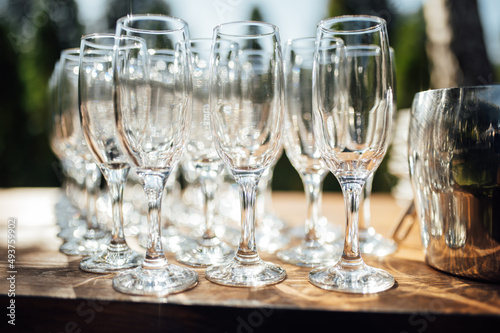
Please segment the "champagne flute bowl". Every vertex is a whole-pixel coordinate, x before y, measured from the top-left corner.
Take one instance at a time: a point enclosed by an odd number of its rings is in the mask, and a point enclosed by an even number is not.
[[[140,64],[145,64],[145,46],[142,41],[137,38],[124,36],[115,38],[115,34],[93,34],[82,37],[80,50],[79,79],[79,98],[81,122],[83,134],[94,159],[107,182],[110,194],[113,225],[111,239],[105,251],[83,258],[80,263],[80,268],[85,271],[96,273],[110,273],[139,266],[143,256],[131,249],[125,239],[123,221],[123,193],[130,167],[119,140],[115,117],[115,94],[114,65],[118,67],[128,64],[130,71],[133,67],[130,63],[136,64],[134,70],[141,70]]]
[[[235,179],[239,187],[241,207],[241,234],[240,243],[234,258],[222,264],[210,266],[205,271],[206,278],[212,282],[228,286],[247,287],[263,286],[277,283],[286,278],[286,272],[282,267],[274,263],[263,261],[258,254],[255,238],[255,200],[258,183],[264,171],[271,166],[277,157],[282,146],[283,119],[284,111],[283,74],[280,42],[278,28],[268,23],[247,21],[221,24],[214,29],[211,62],[211,80],[210,109],[212,133],[217,152]]]
[[[344,244],[342,256],[335,265],[316,268],[309,273],[309,281],[320,288],[342,292],[363,294],[380,292],[391,288],[395,282],[394,277],[384,270],[367,266],[361,255],[358,236],[358,216],[362,191],[367,179],[381,163],[389,145],[392,122],[392,84],[390,72],[389,47],[385,20],[372,16],[342,16],[320,21],[317,30],[316,56],[314,61],[313,88],[314,99],[318,106],[314,110],[314,129],[324,161],[340,183],[344,197],[346,213],[346,223]],[[331,38],[341,38],[345,48],[331,50]]]
[[[163,15],[131,15],[118,20],[116,28],[116,36],[132,36],[141,38],[146,42],[147,65],[144,75],[139,75],[134,71],[127,70],[127,66],[123,66],[123,71],[118,70],[116,78],[117,88],[117,125],[122,145],[129,157],[131,164],[138,176],[146,194],[148,205],[148,238],[145,259],[140,267],[117,274],[113,279],[113,287],[119,292],[142,295],[166,295],[184,291],[198,285],[198,275],[194,270],[169,263],[164,253],[161,235],[161,200],[168,176],[173,172],[181,157],[189,134],[190,122],[189,104],[192,92],[189,67],[189,35],[187,23],[179,19]]]

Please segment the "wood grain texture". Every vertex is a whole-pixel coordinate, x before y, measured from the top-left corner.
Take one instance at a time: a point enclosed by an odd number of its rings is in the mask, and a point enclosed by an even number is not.
[[[307,279],[310,269],[281,263],[274,254],[260,253],[263,258],[280,264],[288,271],[286,280],[276,285],[262,288],[235,288],[216,285],[205,279],[203,269],[197,269],[200,281],[197,287],[186,292],[161,298],[131,296],[115,292],[111,285],[112,274],[101,275],[83,272],[78,268],[80,256],[65,256],[57,250],[62,242],[56,235],[58,230],[54,220],[53,208],[60,194],[58,189],[0,189],[0,278],[1,304],[8,304],[8,269],[6,239],[8,218],[17,217],[16,268],[16,297],[17,331],[30,332],[64,332],[111,331],[134,331],[197,332],[201,331],[220,332],[296,331],[307,328],[312,329],[328,323],[338,328],[351,327],[352,331],[361,330],[374,332],[449,332],[451,327],[456,332],[481,328],[482,332],[488,331],[497,332],[500,325],[500,285],[469,280],[442,273],[431,268],[425,263],[423,251],[419,241],[418,227],[414,227],[395,254],[384,258],[364,257],[368,264],[388,270],[396,278],[397,284],[388,291],[372,295],[351,295],[322,290],[309,283]],[[302,225],[306,215],[304,193],[273,193],[273,205],[275,212],[291,226]],[[389,235],[402,210],[389,195],[375,194],[372,199],[372,224],[382,235]],[[341,194],[325,193],[323,199],[323,213],[334,223],[342,224],[344,219],[343,202]],[[167,254],[169,261],[176,262],[171,254]],[[137,250],[144,251],[133,243]]]

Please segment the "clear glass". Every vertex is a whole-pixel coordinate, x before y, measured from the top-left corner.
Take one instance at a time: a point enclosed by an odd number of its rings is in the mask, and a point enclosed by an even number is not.
[[[213,143],[210,126],[209,103],[209,87],[210,73],[209,68],[212,39],[195,39],[190,41],[191,57],[191,68],[193,75],[193,88],[191,129],[184,157],[184,167],[195,172],[199,180],[203,196],[204,227],[202,236],[191,240],[184,241],[180,249],[176,254],[176,260],[187,265],[198,267],[206,267],[224,262],[234,257],[234,249],[219,238],[216,234],[213,226],[215,210],[215,197],[223,171],[224,165],[217,153]]]
[[[123,37],[117,38],[111,34],[93,34],[82,37],[80,50],[79,81],[79,90],[80,112],[83,134],[94,159],[107,182],[110,194],[113,226],[110,241],[106,250],[84,258],[80,261],[80,268],[85,271],[96,273],[110,273],[139,266],[143,256],[130,248],[125,240],[123,221],[123,193],[130,167],[119,141],[115,118],[115,100],[114,63],[118,67],[126,65],[131,70],[144,72],[144,68],[146,64],[145,53],[145,46],[139,39]]]
[[[63,193],[56,204],[55,209],[56,220],[61,229],[58,236],[66,240],[74,237],[73,233],[78,229],[81,233],[79,231],[79,238],[85,231],[86,221],[80,218],[80,211],[73,203],[77,201],[73,195],[75,192],[72,191],[77,180],[73,175],[72,168],[74,164],[72,160],[72,151],[68,148],[64,139],[63,127],[61,114],[59,93],[60,85],[59,85],[61,66],[61,58],[56,63],[48,83],[48,98],[51,115],[49,125],[49,142],[52,150],[60,163],[61,177]],[[77,49],[70,49],[77,53]],[[68,49],[64,53],[71,51]]]
[[[145,258],[140,267],[117,274],[113,279],[113,287],[119,292],[142,295],[166,295],[183,291],[196,286],[198,282],[198,275],[194,270],[168,263],[163,248],[161,234],[161,201],[167,179],[179,161],[182,154],[188,137],[190,125],[190,114],[188,106],[191,99],[192,90],[189,68],[188,28],[185,22],[176,18],[162,15],[131,15],[118,20],[116,30],[117,36],[132,36],[144,39],[147,48],[148,62],[145,73],[124,70],[116,72],[117,93],[117,123],[121,141],[138,176],[146,194],[148,205],[148,239]]]
[[[315,45],[315,37],[291,40],[286,44],[285,51],[285,137],[284,144],[287,157],[299,174],[303,182],[307,204],[307,217],[305,223],[305,236],[300,244],[277,253],[278,258],[285,262],[304,267],[313,267],[327,264],[338,259],[340,255],[340,249],[332,244],[325,243],[321,237],[321,233],[328,231],[324,227],[320,230],[322,188],[324,179],[329,171],[321,157],[321,153],[315,140],[313,131],[312,74]],[[340,48],[343,42],[339,41]]]
[[[61,228],[60,235],[70,235],[77,229],[85,230],[85,222],[80,217],[80,212],[78,208],[73,205],[72,199],[68,196],[75,182],[71,170],[72,165],[69,152],[66,148],[62,131],[61,117],[59,106],[59,82],[60,60],[58,60],[54,67],[47,86],[47,96],[50,113],[49,132],[49,143],[52,150],[59,161],[59,167],[60,173],[57,175],[60,177],[62,193],[55,206],[55,215],[57,223]]]
[[[391,134],[393,93],[390,73],[389,48],[385,20],[371,16],[343,16],[322,21],[318,26],[313,78],[313,97],[318,108],[313,108],[314,116],[314,132],[324,160],[330,170],[337,178],[341,186],[345,200],[346,222],[344,245],[341,258],[335,265],[313,269],[309,275],[309,281],[320,288],[350,293],[373,293],[383,291],[392,287],[395,281],[392,275],[383,270],[366,265],[362,258],[359,245],[358,216],[363,188],[368,177],[377,169],[386,153]],[[338,37],[343,41],[344,47],[338,49]]]
[[[217,152],[235,179],[239,187],[241,206],[241,234],[240,243],[234,258],[222,264],[208,267],[205,272],[206,278],[215,283],[232,286],[246,287],[270,285],[282,281],[286,276],[285,270],[277,264],[263,261],[258,254],[255,238],[255,202],[257,186],[264,171],[273,164],[281,148],[281,137],[283,129],[283,109],[284,105],[282,61],[278,29],[273,25],[257,22],[232,22],[217,26],[214,30],[211,63],[211,80],[210,109],[212,133]]]
[[[74,233],[70,232],[66,241],[60,247],[60,251],[69,255],[90,255],[105,249],[110,239],[109,231],[103,229],[97,218],[97,212],[96,205],[99,194],[99,187],[101,179],[101,173],[97,166],[94,162],[81,130],[78,101],[79,49],[69,49],[63,51],[61,55],[59,79],[59,108],[61,132],[64,144],[73,161],[78,161],[80,167],[79,168],[82,172],[81,177],[85,187],[85,204],[83,212],[83,217],[86,221],[86,230],[81,232],[81,236]]]

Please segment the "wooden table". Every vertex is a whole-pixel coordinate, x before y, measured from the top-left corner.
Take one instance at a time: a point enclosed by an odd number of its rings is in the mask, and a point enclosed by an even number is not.
[[[216,285],[205,279],[203,269],[197,269],[200,281],[197,287],[186,292],[161,298],[131,296],[115,292],[111,285],[112,274],[101,275],[82,272],[78,267],[81,257],[64,255],[57,250],[62,242],[56,235],[58,231],[54,216],[54,205],[60,197],[60,190],[51,188],[17,188],[0,190],[0,285],[3,314],[0,332],[143,332],[152,331],[175,332],[290,332],[310,330],[353,332],[500,332],[500,285],[467,280],[442,273],[430,268],[425,262],[416,226],[395,253],[385,258],[364,258],[368,264],[388,270],[397,280],[396,285],[388,291],[372,295],[353,295],[321,290],[307,281],[309,269],[281,263],[288,275],[283,283],[263,288],[235,288]],[[372,200],[372,224],[382,235],[389,235],[402,210],[389,195],[374,194]],[[305,217],[305,199],[303,193],[273,193],[273,206],[278,215],[291,226],[300,225]],[[332,222],[342,224],[344,217],[342,196],[337,193],[325,193],[323,199],[323,212]],[[17,219],[16,233],[15,284],[11,285],[7,256],[7,222],[12,216]],[[9,302],[15,300],[15,327],[8,324]],[[263,259],[279,262],[275,255],[261,253]],[[8,289],[14,285],[15,297],[8,297]]]

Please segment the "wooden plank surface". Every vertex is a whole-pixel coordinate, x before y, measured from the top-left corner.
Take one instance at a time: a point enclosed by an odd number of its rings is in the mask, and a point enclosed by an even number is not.
[[[285,327],[298,328],[307,321],[312,325],[327,323],[373,331],[421,332],[446,331],[452,326],[458,332],[479,327],[484,331],[500,327],[500,285],[463,279],[436,271],[425,264],[423,251],[419,241],[418,226],[414,228],[395,254],[382,258],[365,257],[366,263],[388,270],[396,278],[397,284],[388,291],[372,295],[351,295],[322,290],[309,283],[307,279],[309,268],[302,268],[280,262],[274,254],[261,253],[263,259],[279,263],[287,270],[287,279],[280,284],[262,288],[235,288],[215,285],[204,278],[204,269],[197,269],[200,282],[193,290],[165,297],[142,297],[126,295],[114,291],[111,285],[112,274],[101,275],[83,272],[78,267],[80,256],[65,256],[57,250],[62,242],[56,235],[58,231],[54,216],[54,206],[61,194],[58,189],[17,188],[0,190],[0,287],[2,304],[7,304],[11,298],[7,296],[9,290],[7,252],[7,220],[14,216],[17,220],[15,301],[17,330],[22,331],[58,332],[105,331],[110,323],[123,331],[131,331],[135,327],[141,331],[159,330],[177,332],[188,331],[253,332],[264,330],[280,331]],[[273,193],[273,209],[290,226],[301,226],[306,215],[304,193],[281,193]],[[402,210],[388,194],[374,194],[372,200],[372,224],[382,235],[389,235]],[[323,199],[323,213],[334,223],[342,224],[344,220],[344,208],[341,194],[325,193]],[[130,241],[137,250],[143,251],[136,242]],[[168,259],[174,262],[173,256],[168,253]],[[2,325],[7,322],[4,315]]]

